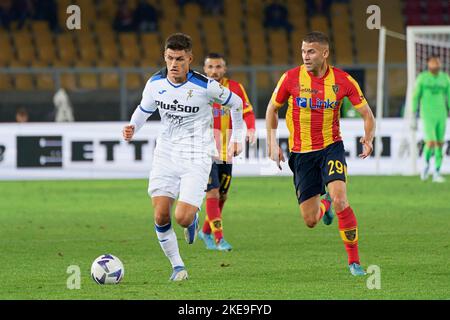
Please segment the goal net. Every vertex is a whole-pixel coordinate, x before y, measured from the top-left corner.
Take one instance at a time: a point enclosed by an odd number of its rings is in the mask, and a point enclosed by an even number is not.
[[[404,116],[405,129],[404,134],[400,148],[400,158],[405,158],[404,174],[411,175],[418,174],[419,166],[419,147],[421,147],[421,132],[414,129],[413,122],[416,115],[412,113],[412,97],[416,78],[419,73],[427,69],[427,61],[429,56],[439,56],[441,63],[441,70],[450,73],[450,26],[414,26],[412,27],[407,27],[407,91]]]

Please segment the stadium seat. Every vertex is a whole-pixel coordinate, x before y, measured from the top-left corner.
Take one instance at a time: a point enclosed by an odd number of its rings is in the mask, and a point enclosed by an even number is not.
[[[82,89],[94,90],[98,88],[98,85],[97,74],[93,73],[86,73],[82,72],[84,73],[78,73],[79,86],[78,87]],[[92,67],[94,66],[91,62],[87,61],[77,61],[75,65],[75,67]]]
[[[115,0],[103,0],[98,2],[98,19],[104,19],[112,23],[116,15],[117,11],[117,1]]]
[[[12,33],[12,37],[14,41],[16,51],[18,60],[28,63],[30,63],[36,59],[35,49],[32,40],[31,34],[27,31],[16,31]]]
[[[81,60],[86,61],[96,61],[98,60],[98,56],[96,43],[93,38],[91,34],[87,33],[80,33],[82,34],[78,34],[77,38],[79,53],[80,51],[80,56]]]
[[[38,20],[36,21],[32,21],[31,24],[31,30],[34,35],[50,34],[51,31],[50,30],[49,25],[47,21]]]
[[[140,46],[138,44],[136,33],[119,33],[119,44],[122,51],[122,59],[128,61],[135,62],[139,60],[141,56],[140,50]]]
[[[38,74],[34,75],[35,80],[36,84],[36,88],[40,90],[53,90],[55,89],[53,77],[53,74],[49,73],[41,73],[43,74]],[[34,68],[49,67],[49,64],[45,62],[41,61],[34,61],[31,66]]]
[[[204,17],[202,20],[202,28],[207,32],[204,32],[206,43],[206,52],[218,52],[223,54],[225,52],[224,37],[222,33],[222,29],[220,25],[221,20],[214,16],[210,17]]]
[[[8,74],[0,74],[0,91],[8,91],[13,89],[13,83],[12,76]]]
[[[39,60],[48,63],[46,64],[50,63],[56,59],[56,55],[55,48],[53,42],[51,38],[47,38],[43,36],[44,37],[36,37],[36,43],[38,58]]]
[[[5,65],[7,64],[14,59],[14,50],[12,44],[11,44],[9,35],[6,33],[0,33],[0,49],[1,47],[0,54],[0,63],[1,65]]]
[[[97,38],[100,38],[106,36],[106,37],[110,37],[114,36],[115,31],[113,30],[112,23],[106,20],[102,19],[103,20],[97,20],[93,25],[93,30],[96,34]]]
[[[333,39],[333,44],[332,48],[334,51],[331,56],[335,64],[342,65],[347,65],[353,63],[353,42],[351,39],[350,20],[348,4],[346,3],[333,3],[331,6],[331,28]]]
[[[228,55],[225,57],[229,65],[243,65],[247,63],[247,52],[244,39],[242,34],[241,33],[237,33],[236,35],[228,37]]]
[[[142,75],[139,73],[131,73],[131,72],[126,74],[126,88],[132,90],[140,89],[141,87],[143,90]],[[135,67],[137,66],[129,61],[120,61],[119,66],[123,68]]]
[[[14,79],[14,86],[16,90],[33,90],[34,88],[33,78],[31,74],[25,73],[17,73],[13,75]],[[14,61],[10,61],[10,67],[28,67],[28,63],[26,63],[22,61],[16,60],[12,60]]]
[[[294,29],[299,30],[304,33],[306,33],[306,25],[307,19],[305,7],[303,1],[288,1],[287,4],[289,22],[293,25]]]
[[[256,78],[257,82],[257,86],[259,89],[266,90],[273,90],[273,83],[269,72],[258,72]],[[253,102],[251,103],[255,103],[257,102]]]
[[[114,65],[116,63],[120,60],[119,55],[119,53],[115,37],[115,35],[111,35],[113,36],[104,36],[99,38],[99,43],[101,60],[108,62],[110,65]]]
[[[173,25],[175,22],[177,20],[172,17],[180,17],[181,15],[180,7],[177,3],[177,0],[165,0],[160,2],[161,7],[160,8],[162,12],[162,13],[159,20],[159,24],[163,23],[165,21],[170,21]],[[169,36],[165,34],[162,36],[166,37]]]
[[[200,33],[196,22],[189,20],[184,20],[180,27],[181,32],[182,32],[186,33],[191,36],[193,44],[194,64],[201,64],[205,53],[204,52],[204,48]]]
[[[163,49],[159,37],[156,33],[142,33],[140,39],[140,45],[142,49],[143,55],[142,59],[147,61],[151,61],[151,65],[157,65],[161,63],[162,57],[162,51]]]
[[[287,34],[284,30],[269,30],[268,33],[269,43],[269,47],[271,50],[271,63],[277,65],[286,65],[290,63],[289,50],[289,46]]]
[[[76,74],[72,73],[61,73],[60,83],[61,87],[67,90],[75,90],[77,87],[76,78]],[[65,61],[59,60],[57,60],[52,63],[53,67],[58,68],[65,68],[70,67],[72,66]]]
[[[176,21],[173,19],[162,19],[164,20],[159,21],[159,28],[160,32],[163,42],[172,34],[178,31],[178,29],[176,25]],[[159,44],[160,49],[162,47],[164,46],[161,44]]]
[[[310,19],[311,29],[310,31],[320,31],[326,33],[324,34],[329,34],[328,20],[326,16],[318,15],[314,16],[313,15]]]
[[[249,62],[253,65],[259,65],[268,63],[267,58],[268,57],[267,42],[265,37],[265,33],[260,20],[256,19],[247,19],[246,30],[248,42],[247,43],[250,53]]]
[[[99,76],[99,80],[100,88],[103,89],[118,89],[120,85],[119,80],[119,74],[116,72],[101,72]],[[107,61],[100,61],[97,63],[97,67],[105,67],[107,68],[112,67],[116,67],[116,66]]]
[[[265,5],[264,1],[258,0],[247,0],[247,19],[258,19],[262,25],[263,22],[264,16],[264,11]]]
[[[224,3],[224,11],[225,21],[240,21],[243,17],[244,8],[243,7],[244,1],[236,0],[225,0]],[[234,23],[230,23],[228,24],[232,24]]]
[[[202,15],[202,10],[199,4],[193,2],[189,2],[185,4],[182,9],[183,11],[184,18],[188,20],[194,21],[196,22]]]
[[[72,36],[70,33],[65,33],[56,36],[57,50],[61,61],[65,62],[67,64],[73,63],[76,59],[77,54]]]

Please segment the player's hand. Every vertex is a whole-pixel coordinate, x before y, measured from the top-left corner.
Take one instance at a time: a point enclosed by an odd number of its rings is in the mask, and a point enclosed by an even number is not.
[[[242,144],[239,142],[230,142],[229,146],[228,147],[228,154],[233,156],[233,157],[237,156],[241,153],[243,149],[242,148]]]
[[[123,137],[125,141],[130,141],[132,138],[134,134],[135,126],[133,125],[126,125],[123,129],[122,131]]]
[[[246,133],[246,141],[247,141],[251,144],[249,145],[254,145],[256,142],[256,136],[255,129],[248,129]]]
[[[368,157],[373,151],[373,139],[367,139],[366,137],[362,137],[359,142],[363,144],[363,152],[360,154],[359,155],[360,158],[364,159]]]
[[[283,152],[280,146],[276,143],[272,144],[270,144],[268,148],[269,150],[269,158],[277,163],[278,168],[281,170],[282,170],[282,168],[280,162],[285,162],[285,160]]]

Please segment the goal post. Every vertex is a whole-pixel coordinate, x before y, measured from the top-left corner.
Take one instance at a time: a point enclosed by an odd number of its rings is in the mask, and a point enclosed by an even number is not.
[[[414,120],[416,115],[412,111],[412,99],[416,77],[421,72],[427,69],[427,61],[429,56],[436,56],[440,57],[442,70],[448,73],[450,72],[450,26],[409,26],[407,30],[407,88],[404,115],[405,133],[408,133],[403,138],[401,152],[403,157],[408,160],[404,168],[404,175],[413,175],[418,174],[418,149],[417,132],[413,125]]]

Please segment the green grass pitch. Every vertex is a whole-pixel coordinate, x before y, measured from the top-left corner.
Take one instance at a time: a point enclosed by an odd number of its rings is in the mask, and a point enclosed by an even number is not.
[[[424,183],[417,177],[370,177],[354,176],[349,179],[348,190],[349,200],[358,218],[360,237],[360,255],[363,266],[378,265],[381,271],[381,289],[368,289],[365,278],[352,277],[347,268],[346,254],[338,233],[336,219],[330,227],[320,223],[315,229],[308,229],[300,217],[291,179],[287,177],[234,178],[223,216],[225,237],[233,246],[233,252],[208,252],[200,240],[190,246],[185,243],[181,227],[176,226],[180,249],[191,279],[181,283],[169,283],[170,265],[160,248],[153,228],[153,220],[146,180],[54,181],[0,182],[0,252],[2,264],[0,275],[0,299],[272,299],[277,300],[296,299],[450,299],[450,182],[442,184]],[[119,257],[125,265],[125,277],[118,286],[99,286],[90,279],[90,267],[93,260],[102,253],[111,253]],[[77,290],[66,289],[69,265],[79,265],[81,272],[81,288]]]

